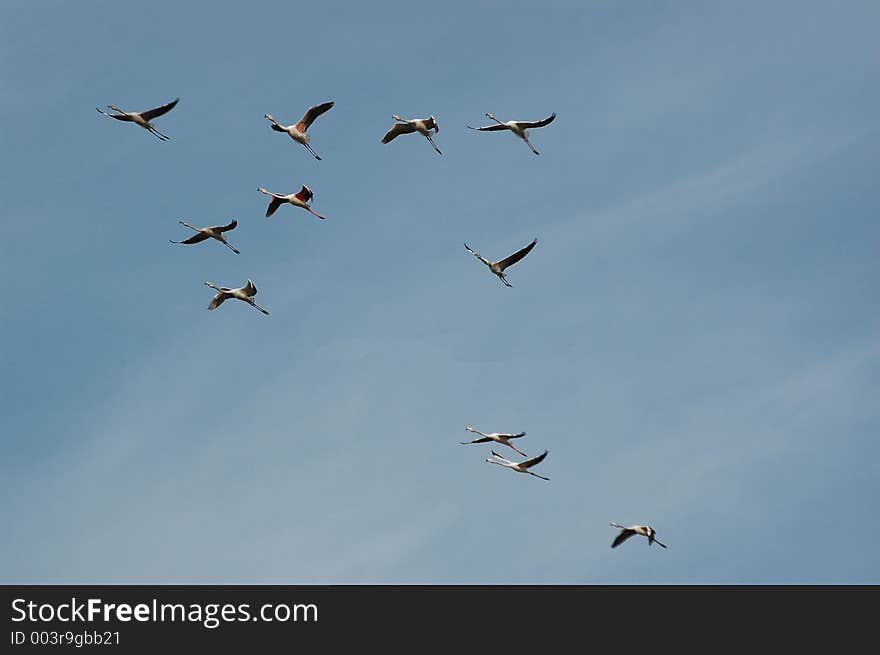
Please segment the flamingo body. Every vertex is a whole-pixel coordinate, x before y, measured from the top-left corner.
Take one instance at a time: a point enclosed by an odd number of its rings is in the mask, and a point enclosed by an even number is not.
[[[302,185],[301,191],[293,194],[282,194],[269,191],[262,187],[258,188],[258,192],[271,196],[271,199],[266,211],[266,217],[271,217],[282,204],[288,203],[306,210],[318,218],[324,220],[326,217],[319,214],[313,210],[309,204],[309,201],[315,196],[308,186]]]
[[[537,242],[537,237],[531,243],[501,260],[494,261],[490,261],[481,256],[480,254],[469,247],[467,243],[464,243],[464,247],[479,260],[489,267],[490,271],[500,278],[503,284],[508,287],[513,287],[507,280],[505,270],[522,259],[533,249]]]
[[[200,227],[196,227],[181,219],[179,223],[197,232],[186,239],[179,241],[170,240],[171,243],[186,244],[193,244],[201,242],[207,239],[212,238],[224,244],[236,254],[240,254],[239,250],[233,247],[226,239],[223,233],[237,228],[237,221],[233,219],[229,224],[220,226]]]
[[[161,140],[170,140],[170,137],[161,133],[152,125],[151,121],[156,118],[163,115],[173,109],[179,101],[178,98],[168,103],[142,112],[127,112],[114,105],[109,105],[106,107],[118,113],[112,114],[96,108],[96,111],[108,117],[125,122],[132,122],[142,127]]]
[[[286,133],[295,141],[301,144],[318,160],[322,159],[312,148],[310,144],[310,135],[306,132],[317,117],[330,110],[334,105],[334,101],[330,101],[309,107],[297,123],[285,126],[281,124],[270,114],[263,115],[271,123],[271,128],[275,131]]]
[[[439,132],[439,127],[437,121],[433,115],[427,118],[417,119],[404,119],[395,114],[392,117],[396,122],[385,134],[381,142],[386,144],[403,134],[407,134],[417,132],[425,136],[437,153],[443,155],[434,142],[431,135],[432,131],[435,134]]]
[[[512,439],[523,437],[527,434],[523,432],[517,434],[501,433],[484,433],[469,426],[465,430],[482,436],[471,441],[463,442],[459,442],[463,445],[478,443],[486,443],[492,441],[505,445],[509,447],[524,457],[528,457],[525,453],[521,451],[509,441]]]
[[[495,124],[481,127],[472,127],[467,124],[468,129],[487,132],[508,130],[512,132],[521,139],[525,141],[534,154],[538,155],[540,154],[531,144],[528,137],[528,129],[543,127],[551,123],[556,117],[556,112],[552,113],[549,117],[539,121],[514,121],[514,120],[503,122],[498,119],[492,114],[487,112],[486,116],[496,122]]]
[[[493,450],[491,452],[495,459],[487,458],[486,462],[502,466],[517,472],[531,475],[546,480],[550,479],[539,475],[528,469],[538,464],[546,458],[548,451],[546,450],[540,455],[530,458],[520,462],[514,462],[503,457],[498,454]]]
[[[650,546],[656,542],[660,547],[667,548],[667,546],[656,539],[656,532],[651,526],[645,525],[641,525],[623,526],[617,523],[611,522],[611,526],[621,530],[612,543],[611,548],[615,548],[634,535],[639,535],[647,537]]]
[[[252,281],[248,279],[245,285],[238,288],[218,287],[212,282],[208,281],[204,284],[216,290],[216,293],[208,307],[209,310],[214,310],[228,299],[237,299],[247,303],[267,316],[269,312],[255,303],[253,298],[257,293],[257,289]]]

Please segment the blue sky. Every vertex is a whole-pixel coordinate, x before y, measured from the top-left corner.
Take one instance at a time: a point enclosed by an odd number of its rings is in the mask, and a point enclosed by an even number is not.
[[[876,505],[880,490],[880,313],[877,302],[880,192],[876,182],[880,129],[879,6],[875,3],[608,3],[551,4],[451,3],[424,5],[153,3],[143,8],[115,3],[7,2],[0,7],[0,152],[6,294],[0,309],[0,494],[0,581],[45,583],[880,583]],[[528,431],[517,445],[531,455],[550,450],[539,470],[550,483],[485,464],[489,446],[461,446],[467,424],[488,431]],[[310,130],[320,162],[265,122],[264,112],[290,123],[310,104],[337,102]],[[95,113],[108,103],[139,111],[179,97],[180,104],[156,123],[169,143]],[[470,132],[488,110],[504,120],[559,117],[532,137],[540,158],[511,134]],[[440,157],[417,135],[379,144],[393,114],[438,117]],[[206,280],[237,287],[252,278],[268,317],[236,301],[209,313]],[[240,257],[214,242],[185,247],[167,243],[187,235],[177,220],[207,225],[238,219],[230,238]],[[287,205],[268,220],[259,186],[286,193],[310,185],[325,222]],[[509,290],[463,249],[464,240],[490,259],[504,256],[538,236],[536,249],[509,271]],[[634,539],[612,552],[612,522],[652,524],[668,551]]]

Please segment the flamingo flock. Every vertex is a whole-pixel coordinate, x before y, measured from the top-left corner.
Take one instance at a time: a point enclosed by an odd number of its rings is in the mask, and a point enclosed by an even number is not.
[[[468,425],[465,430],[478,436],[472,440],[459,442],[463,445],[493,443],[507,446],[525,459],[518,461],[509,460],[492,450],[486,462],[547,481],[551,479],[529,470],[545,460],[549,451],[545,449],[540,455],[530,457],[511,442],[526,436],[526,432],[512,433],[485,433]],[[333,100],[308,107],[297,123],[286,125],[279,122],[270,114],[263,115],[273,131],[284,133],[301,145],[318,161],[323,160],[312,147],[309,129],[318,118],[334,107]],[[381,144],[387,144],[402,135],[417,133],[423,135],[439,156],[443,154],[434,141],[433,136],[440,132],[436,116],[431,115],[426,118],[405,119],[394,113],[394,122],[381,139]],[[131,122],[143,128],[161,141],[169,141],[170,137],[158,131],[151,121],[173,110],[179,102],[179,98],[165,104],[140,112],[127,112],[114,105],[106,105],[114,114],[95,108],[99,113],[122,122]],[[485,114],[494,124],[480,127],[465,126],[471,130],[484,132],[509,131],[524,141],[535,155],[540,154],[530,142],[528,130],[547,126],[555,120],[556,112],[544,119],[536,121],[509,121],[503,122],[490,113]],[[252,279],[248,279],[242,287],[223,287],[208,281],[203,283],[216,292],[208,306],[209,310],[217,309],[228,299],[238,300],[248,304],[266,316],[270,313],[253,300],[258,291]],[[305,183],[298,192],[287,194],[278,193],[259,187],[258,192],[271,197],[264,216],[271,217],[283,204],[289,204],[307,211],[318,219],[325,220],[325,216],[318,213],[310,206],[315,194]],[[172,243],[192,245],[211,239],[221,243],[236,254],[241,252],[228,242],[224,233],[237,229],[238,221],[232,218],[228,224],[203,227],[197,227],[182,219],[178,223],[196,233],[182,240],[168,240]],[[464,248],[486,266],[508,289],[513,286],[507,279],[506,270],[523,259],[533,250],[537,243],[536,237],[530,243],[502,259],[490,261],[465,243]],[[656,539],[656,532],[650,525],[625,526],[612,522],[611,526],[621,530],[610,546],[615,548],[634,535],[646,536],[649,545],[656,543],[664,548],[668,547]]]

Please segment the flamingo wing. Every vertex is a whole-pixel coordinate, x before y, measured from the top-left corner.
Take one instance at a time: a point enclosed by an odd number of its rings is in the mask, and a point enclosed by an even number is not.
[[[132,117],[126,114],[117,113],[113,114],[106,112],[96,107],[96,111],[106,116],[122,121],[133,121]]]
[[[209,311],[215,309],[223,303],[227,299],[232,296],[225,292],[221,291],[216,293],[208,307]]]
[[[314,195],[310,188],[303,184],[301,190],[294,196],[303,202],[307,202],[312,199]]]
[[[478,127],[474,127],[467,125],[468,128],[473,130],[480,131],[498,131],[511,129],[507,125],[499,124],[493,124],[488,126]]]
[[[246,285],[243,288],[244,292],[251,297],[257,295],[257,289],[253,282],[249,278]]]
[[[275,212],[285,201],[275,196],[273,196],[267,208],[266,217],[272,216]]]
[[[416,128],[410,123],[395,123],[384,136],[381,142],[385,145],[400,135],[415,132]]]
[[[204,232],[198,232],[187,238],[183,240],[174,243],[187,244],[193,244],[201,242],[209,238],[208,234]]]
[[[221,233],[227,231],[234,230],[237,226],[237,220],[233,219],[229,224],[222,226],[215,226],[210,229]]]
[[[635,534],[635,532],[627,528],[623,528],[614,540],[610,548],[615,548]]]
[[[555,112],[548,117],[542,120],[538,121],[533,121],[529,122],[525,121],[516,121],[520,128],[526,129],[537,128],[545,126],[551,123],[557,117]]]
[[[149,121],[166,113],[173,109],[179,101],[179,97],[171,102],[161,106],[150,109],[140,113],[141,116],[144,120]]]
[[[538,464],[545,459],[549,451],[545,450],[542,454],[524,461],[520,463],[527,468],[531,467]]]
[[[303,115],[296,125],[296,129],[300,132],[305,132],[317,117],[330,110],[334,105],[334,101],[330,101],[309,107]]]
[[[530,244],[496,263],[501,271],[516,263],[525,257],[533,248],[537,242],[537,237]]]

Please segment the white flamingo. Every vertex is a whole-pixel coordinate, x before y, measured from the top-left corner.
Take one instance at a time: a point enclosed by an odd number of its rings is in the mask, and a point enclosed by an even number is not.
[[[514,286],[508,282],[504,273],[505,269],[521,260],[531,251],[537,242],[537,237],[531,243],[521,249],[501,260],[491,262],[469,247],[465,242],[464,247],[472,254],[482,262],[508,287]]]
[[[257,294],[257,290],[252,281],[248,279],[246,285],[238,288],[218,287],[212,282],[208,281],[204,283],[217,291],[208,307],[209,311],[215,309],[221,305],[224,301],[231,298],[241,300],[249,304],[268,316],[269,312],[255,303],[252,297]]]
[[[549,480],[549,478],[541,476],[529,470],[528,469],[544,460],[548,453],[546,449],[542,454],[518,463],[505,458],[492,451],[492,455],[500,462],[487,457],[486,462],[503,466],[512,470],[522,473],[526,473],[545,480]]]
[[[273,116],[269,114],[264,115],[266,119],[270,121],[272,130],[286,133],[295,141],[303,145],[317,160],[322,160],[309,144],[310,137],[307,133],[307,130],[317,117],[326,112],[334,106],[334,102],[330,101],[315,106],[309,107],[297,123],[287,126],[279,124]]]
[[[118,112],[117,114],[110,114],[96,107],[96,111],[106,116],[122,121],[133,122],[148,130],[152,134],[161,140],[170,140],[170,137],[159,132],[149,121],[160,116],[168,112],[175,107],[179,100],[179,98],[164,105],[141,112],[126,112],[114,105],[108,105],[109,109]]]
[[[240,252],[230,244],[222,233],[228,231],[235,229],[237,226],[237,221],[233,219],[229,224],[220,226],[202,227],[196,227],[181,219],[179,223],[184,226],[196,231],[197,233],[186,239],[180,241],[170,240],[171,243],[182,244],[193,244],[201,242],[209,238],[212,238],[224,244],[236,254],[240,254]]]
[[[537,128],[545,126],[552,122],[556,116],[555,112],[548,117],[539,121],[512,121],[503,122],[499,120],[492,114],[487,112],[486,116],[498,124],[475,128],[467,125],[469,129],[480,131],[494,131],[509,130],[526,142],[535,155],[541,154],[533,147],[528,138],[527,129]]]
[[[517,434],[495,433],[484,433],[469,426],[464,429],[469,432],[481,435],[481,437],[470,441],[460,442],[463,445],[478,443],[484,443],[492,441],[508,446],[525,457],[529,457],[525,453],[521,451],[508,440],[525,436],[527,432],[522,432]]]
[[[611,521],[610,526],[621,529],[621,531],[614,540],[611,547],[615,548],[632,536],[638,534],[648,538],[649,545],[656,543],[664,548],[668,547],[655,538],[655,531],[651,526],[643,525],[623,526]]]
[[[272,216],[279,207],[285,203],[289,203],[301,208],[305,209],[318,218],[323,220],[327,217],[321,215],[314,211],[308,203],[314,196],[310,188],[303,184],[301,190],[294,194],[281,194],[269,191],[261,187],[257,191],[272,197],[266,211],[266,217]]]
[[[427,118],[419,119],[404,119],[396,115],[391,116],[396,122],[385,134],[381,142],[385,145],[400,135],[418,132],[426,137],[437,153],[443,155],[434,142],[431,136],[432,129],[436,135],[439,131],[439,127],[435,118],[433,115]]]

